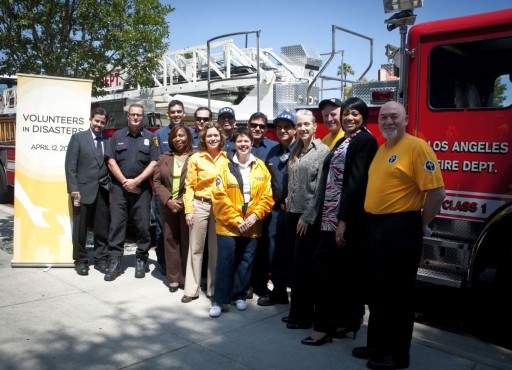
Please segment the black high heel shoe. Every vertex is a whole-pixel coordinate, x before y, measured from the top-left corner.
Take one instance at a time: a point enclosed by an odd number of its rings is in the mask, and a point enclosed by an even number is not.
[[[322,338],[318,339],[314,339],[310,336],[301,340],[301,343],[305,345],[318,346],[322,345],[328,342],[331,343],[332,343],[332,338],[327,334],[325,334]]]
[[[356,339],[356,335],[360,328],[360,325],[354,325],[352,326],[348,326],[344,328],[334,331],[335,332],[331,335],[333,339],[334,338],[339,339],[346,337],[347,334],[352,332],[353,333],[353,337],[354,341]]]

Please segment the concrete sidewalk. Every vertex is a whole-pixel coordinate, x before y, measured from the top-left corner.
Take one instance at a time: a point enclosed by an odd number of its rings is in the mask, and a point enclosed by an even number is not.
[[[0,369],[16,369],[170,369],[366,369],[365,362],[351,356],[352,347],[366,345],[366,323],[360,330],[356,339],[346,338],[318,347],[303,346],[299,341],[310,334],[310,330],[288,330],[280,319],[288,313],[288,304],[262,308],[256,305],[256,297],[248,302],[248,310],[240,313],[233,305],[230,311],[215,319],[208,317],[210,302],[202,293],[199,299],[187,304],[179,302],[184,291],[169,294],[164,277],[155,268],[156,258],[152,249],[150,256],[150,271],[144,279],[134,279],[134,252],[129,250],[123,259],[124,273],[113,282],[105,282],[101,273],[91,267],[88,276],[78,276],[72,268],[11,268],[11,254],[0,251]],[[416,323],[411,354],[411,369],[451,369],[455,370],[512,369],[512,351],[472,338],[460,336]],[[0,207],[0,219],[7,217],[4,209]]]

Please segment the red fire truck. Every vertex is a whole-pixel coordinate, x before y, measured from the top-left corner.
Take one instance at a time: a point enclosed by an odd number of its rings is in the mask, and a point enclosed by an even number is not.
[[[462,289],[467,293],[464,297],[468,300],[463,313],[468,319],[500,317],[500,324],[488,326],[489,330],[500,333],[510,342],[511,325],[509,296],[512,289],[512,245],[509,232],[512,227],[512,81],[512,9],[414,25],[407,34],[407,27],[414,24],[415,16],[411,10],[401,11],[386,21],[389,29],[398,28],[402,36],[398,65],[400,80],[363,83],[354,83],[352,93],[367,100],[372,109],[370,129],[377,134],[376,118],[379,106],[389,100],[403,101],[409,116],[408,133],[425,139],[437,154],[445,183],[447,195],[439,215],[431,224],[433,234],[424,240],[424,249],[417,280],[427,283]]]
[[[388,100],[403,101],[409,115],[408,133],[425,139],[437,153],[446,186],[447,196],[439,216],[430,224],[434,234],[424,240],[424,250],[417,278],[419,282],[446,287],[462,292],[468,301],[463,314],[470,319],[476,317],[494,317],[497,310],[501,310],[499,330],[508,338],[512,325],[512,318],[506,317],[511,308],[508,297],[512,287],[512,246],[508,232],[512,227],[512,162],[510,154],[512,133],[512,9],[414,25],[416,18],[411,8],[395,13],[386,21],[388,30],[397,29],[401,36],[401,45],[395,51],[396,66],[388,65],[379,72],[379,82],[352,82],[351,94],[364,99],[370,107],[369,128],[379,137],[376,123],[379,107]],[[206,46],[169,53],[163,62],[164,72],[154,77],[158,85],[150,89],[124,90],[122,83],[113,84],[110,96],[96,99],[94,103],[104,105],[117,101],[124,107],[129,99],[162,97],[161,101],[154,99],[153,118],[165,115],[166,103],[173,97],[184,101],[189,112],[199,105],[209,105],[215,113],[222,106],[231,105],[242,120],[258,108],[272,118],[283,110],[307,106],[320,118],[316,106],[324,93],[313,84],[322,74],[320,54],[300,45],[283,48],[281,57],[266,49],[238,50],[229,42],[222,43],[215,38]],[[210,46],[221,45],[224,60],[230,60],[232,64],[224,63],[211,52]],[[233,77],[241,77],[249,81],[243,84]]]

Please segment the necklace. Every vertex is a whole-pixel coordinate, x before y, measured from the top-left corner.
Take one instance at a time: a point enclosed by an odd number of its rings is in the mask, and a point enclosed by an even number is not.
[[[175,162],[178,168],[181,168],[183,165],[187,157],[186,155],[183,155],[179,156],[175,156]]]

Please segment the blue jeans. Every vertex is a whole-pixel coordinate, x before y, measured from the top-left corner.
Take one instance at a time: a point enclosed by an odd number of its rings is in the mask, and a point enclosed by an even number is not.
[[[252,238],[217,235],[217,244],[218,252],[216,270],[215,276],[216,276],[214,295],[216,304],[228,304],[235,300],[240,299],[245,300],[246,295],[245,290],[250,280],[254,258],[257,246],[257,239]]]

